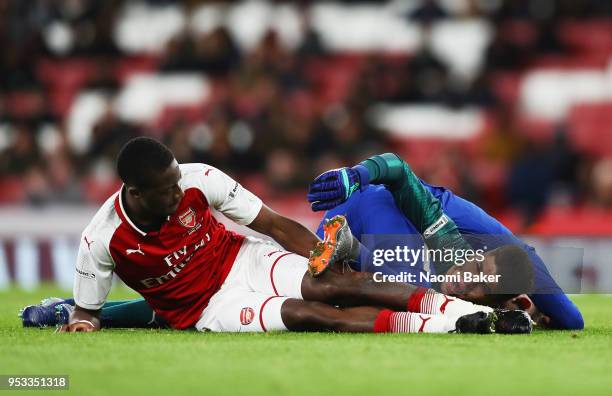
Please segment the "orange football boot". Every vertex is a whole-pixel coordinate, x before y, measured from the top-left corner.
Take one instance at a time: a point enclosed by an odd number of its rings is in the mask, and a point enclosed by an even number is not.
[[[338,214],[331,219],[326,219],[325,223],[323,227],[324,233],[324,237],[323,241],[318,242],[314,249],[310,253],[308,268],[309,273],[314,277],[318,277],[322,274],[329,268],[330,264],[336,263],[340,264],[347,257],[351,247],[353,237],[345,217]]]

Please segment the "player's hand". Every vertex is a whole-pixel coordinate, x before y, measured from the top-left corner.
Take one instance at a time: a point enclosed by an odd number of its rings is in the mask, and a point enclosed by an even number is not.
[[[311,205],[313,211],[318,211],[331,209],[347,200],[355,191],[359,189],[363,190],[369,183],[369,177],[367,169],[363,165],[358,165],[352,168],[345,167],[328,171],[320,175],[310,184],[307,198]]]
[[[65,324],[61,326],[56,329],[56,333],[75,332],[92,332],[98,330],[93,323],[88,321],[81,320],[70,324]]]
[[[516,310],[496,309],[495,312],[497,319],[495,323],[495,332],[505,334],[528,334],[532,332],[533,322],[531,318],[527,312],[520,310]]]

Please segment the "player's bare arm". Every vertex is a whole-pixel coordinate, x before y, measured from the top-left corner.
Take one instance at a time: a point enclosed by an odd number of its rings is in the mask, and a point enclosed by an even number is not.
[[[264,204],[259,213],[255,219],[248,227],[254,230],[269,236],[279,243],[285,249],[300,255],[306,257],[319,240],[317,236],[305,227],[293,220],[283,216],[272,210]]]

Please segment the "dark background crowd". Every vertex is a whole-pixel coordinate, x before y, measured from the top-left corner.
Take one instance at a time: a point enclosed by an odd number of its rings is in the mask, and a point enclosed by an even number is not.
[[[496,213],[515,209],[524,224],[531,224],[550,206],[612,208],[612,152],[585,149],[572,143],[572,123],[564,120],[543,127],[522,122],[517,89],[521,76],[536,65],[551,62],[606,66],[612,43],[588,46],[599,37],[567,35],[566,23],[578,24],[584,32],[612,30],[612,3],[604,1],[526,1],[522,0],[468,1],[460,14],[451,13],[436,1],[422,0],[405,15],[405,22],[418,25],[425,37],[434,24],[450,19],[471,18],[488,21],[493,30],[477,74],[467,83],[457,81],[446,63],[425,44],[413,53],[373,51],[365,52],[339,52],[328,49],[310,20],[311,1],[271,3],[275,5],[291,4],[300,11],[302,38],[296,47],[288,48],[274,30],[270,30],[248,51],[238,45],[230,30],[222,25],[202,34],[185,29],[166,42],[161,52],[141,54],[127,53],[118,46],[115,31],[122,11],[129,1],[115,0],[0,0],[0,205],[88,204],[102,201],[119,186],[113,172],[113,161],[120,147],[133,136],[150,135],[160,138],[173,150],[179,162],[204,162],[223,169],[265,199],[303,199],[307,182],[326,169],[356,163],[374,152],[395,151],[403,155],[422,178],[433,184],[442,184]],[[193,73],[205,75],[213,92],[204,104],[166,109],[152,124],[123,119],[111,105],[96,119],[86,146],[75,147],[68,138],[69,110],[80,93],[93,90],[113,99],[125,87],[125,71],[140,70],[162,74]],[[443,138],[399,141],[370,121],[369,110],[376,103],[399,104],[436,104],[452,110],[478,108],[487,116],[486,128],[473,144],[461,144]],[[188,14],[206,2],[149,0],[146,7],[180,7]],[[598,138],[603,142],[612,140],[605,125]],[[359,2],[345,2],[346,7],[359,6]],[[62,45],[66,31],[72,39]]]

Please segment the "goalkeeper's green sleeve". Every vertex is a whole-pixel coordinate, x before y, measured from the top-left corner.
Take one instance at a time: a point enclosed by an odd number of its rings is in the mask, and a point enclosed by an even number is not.
[[[395,154],[385,152],[385,154],[373,156],[360,163],[367,168],[369,173],[369,184],[384,184],[388,186],[398,207],[402,212],[414,225],[423,236],[429,249],[471,249],[470,245],[465,241],[453,220],[444,214],[441,203],[430,191],[425,188],[406,162]],[[437,274],[445,274],[454,263],[453,261],[433,262]]]

